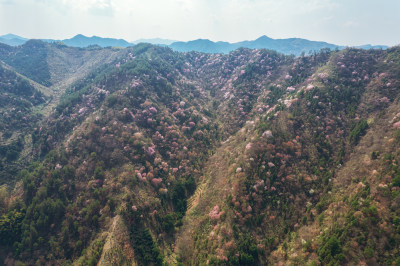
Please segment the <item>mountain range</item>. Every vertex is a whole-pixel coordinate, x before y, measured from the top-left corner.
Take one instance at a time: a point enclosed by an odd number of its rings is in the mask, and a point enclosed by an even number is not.
[[[2,43],[13,46],[16,46],[24,44],[28,39],[12,34],[8,34],[0,36],[0,43]]]
[[[265,49],[239,48],[228,53],[177,52],[168,47],[142,43],[125,48],[101,47],[97,46],[86,49],[68,46],[63,43],[30,40],[19,46],[0,45],[0,264],[5,265],[400,265],[400,47],[367,50],[354,48],[321,51],[296,57]]]
[[[307,54],[311,52],[319,51],[327,48],[332,50],[337,49],[341,50],[345,48],[345,46],[340,46],[324,42],[311,41],[299,38],[279,39],[273,39],[266,36],[262,36],[254,41],[244,41],[235,43],[221,42],[213,42],[209,40],[202,39],[186,42],[175,42],[170,45],[171,48],[177,51],[183,52],[196,51],[208,53],[227,53],[241,47],[253,49],[269,49],[288,55],[292,54],[298,56],[303,53]],[[363,45],[355,48],[368,49],[387,49],[387,46],[377,45],[379,46]]]
[[[235,43],[223,42],[214,42],[207,39],[201,39],[185,42],[176,41],[158,38],[152,39],[141,39],[131,43],[122,39],[104,38],[95,36],[89,37],[79,34],[72,38],[61,40],[43,39],[43,41],[50,42],[61,42],[69,46],[82,48],[90,46],[111,47],[126,47],[143,42],[148,43],[165,46],[168,46],[176,51],[183,52],[195,51],[209,53],[228,53],[238,48],[263,49],[267,49],[274,50],[287,55],[292,54],[298,56],[304,53],[319,51],[324,48],[335,49],[343,49],[346,47],[324,42],[311,41],[299,38],[279,39],[274,39],[264,36],[252,41],[244,41]],[[9,34],[7,35],[0,36],[0,42],[15,46],[16,45],[20,45],[27,41],[27,39],[14,35]],[[387,49],[388,47],[384,45],[378,45],[374,46],[370,45],[362,45],[355,48],[368,49]]]

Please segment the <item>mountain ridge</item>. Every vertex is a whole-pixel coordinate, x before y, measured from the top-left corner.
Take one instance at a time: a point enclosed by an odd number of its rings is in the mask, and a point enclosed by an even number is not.
[[[9,33],[9,34],[4,35],[0,36],[0,43],[4,43],[8,45],[15,46],[21,45],[25,43],[28,39],[24,38],[14,34]]]
[[[134,44],[144,43],[148,43],[156,45],[168,45],[166,46],[178,41],[174,40],[159,38],[147,38],[149,39],[143,38],[145,39],[139,39],[132,42]]]
[[[95,36],[89,37],[79,34],[69,39],[60,40],[46,39],[41,39],[46,42],[60,42],[73,47],[85,47],[97,45],[101,47],[125,47],[132,46],[141,42],[146,42],[157,45],[168,46],[176,51],[183,52],[196,51],[210,53],[228,53],[241,47],[253,49],[268,49],[277,51],[287,55],[293,54],[297,56],[306,53],[313,52],[328,48],[332,50],[337,49],[343,49],[347,47],[319,41],[312,41],[300,38],[274,39],[264,35],[252,41],[243,41],[232,43],[221,41],[216,42],[206,39],[200,39],[184,42],[158,38],[150,39],[142,39],[132,42],[128,42],[122,39],[106,38]],[[0,42],[15,46],[23,44],[27,39],[11,34],[0,36]],[[367,49],[387,49],[389,46],[381,45],[366,45],[355,46],[356,48]]]
[[[201,39],[185,42],[179,42],[173,43],[169,46],[174,50],[182,52],[195,51],[211,53],[228,53],[233,50],[240,48],[240,47],[254,49],[267,49],[274,50],[287,55],[293,54],[297,56],[301,55],[303,53],[313,52],[328,48],[332,50],[337,49],[341,50],[347,47],[319,41],[311,41],[306,39],[298,38],[277,39],[273,39],[265,35],[264,35],[252,41],[243,41],[234,43],[222,42],[213,42],[209,40]],[[389,47],[382,45],[362,45],[355,48],[370,49],[386,49]]]

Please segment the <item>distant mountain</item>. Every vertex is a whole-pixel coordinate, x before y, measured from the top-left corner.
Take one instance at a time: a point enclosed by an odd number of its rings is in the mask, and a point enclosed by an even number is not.
[[[133,42],[134,44],[143,43],[148,43],[156,45],[168,45],[166,46],[173,44],[171,43],[177,42],[176,40],[172,40],[159,38],[151,38],[149,39],[139,39]]]
[[[12,34],[8,34],[0,36],[0,42],[11,46],[16,46],[24,44],[28,39]]]
[[[223,42],[214,42],[207,39],[199,39],[186,42],[158,38],[146,39],[139,39],[131,43],[123,39],[105,38],[95,36],[89,37],[79,34],[72,38],[63,40],[47,39],[42,39],[42,41],[50,43],[61,42],[69,46],[85,48],[89,46],[97,45],[100,47],[125,47],[132,46],[139,43],[147,43],[169,47],[176,51],[183,52],[195,51],[207,53],[228,53],[241,47],[253,49],[267,49],[274,50],[287,55],[294,55],[298,56],[303,53],[308,54],[309,52],[318,51],[325,48],[334,49],[343,49],[347,46],[340,46],[326,42],[314,41],[299,38],[277,39],[273,39],[264,35],[255,40],[249,41],[243,41],[235,43]],[[0,42],[13,46],[23,45],[28,39],[12,34],[0,36]],[[374,46],[368,44],[354,47],[364,49],[387,49],[389,46],[381,45]]]
[[[63,43],[69,46],[76,47],[86,47],[92,45],[98,45],[102,47],[126,47],[134,45],[122,39],[106,38],[99,37],[95,36],[89,37],[79,34],[74,37],[70,39],[68,39],[62,40]]]
[[[233,44],[237,47],[242,47],[254,49],[260,49],[264,48],[274,50],[280,52],[284,54],[290,54],[299,55],[304,52],[304,53],[308,53],[310,51],[318,51],[324,48],[334,49],[337,48],[341,49],[343,47],[325,42],[311,41],[299,38],[279,39],[274,39],[267,37],[265,35],[253,41],[246,41]]]
[[[195,51],[209,53],[228,53],[233,50],[234,50],[239,47],[227,42],[213,42],[207,39],[197,39],[199,40],[195,40],[186,42],[176,42],[168,46],[171,48],[176,51],[183,52]]]
[[[25,40],[25,41],[29,39],[25,38],[24,38],[20,36],[13,34],[8,34],[0,36],[1,38],[9,40],[16,39]]]
[[[254,41],[244,41],[235,43],[221,42],[213,42],[209,40],[202,39],[186,42],[176,42],[170,45],[169,47],[176,51],[185,52],[194,51],[210,53],[227,53],[241,47],[253,49],[267,49],[274,50],[287,55],[292,54],[297,55],[301,55],[303,52],[307,54],[311,51],[318,51],[324,48],[335,49],[343,49],[346,47],[324,42],[314,41],[299,38],[279,39],[273,39],[266,36],[262,36]],[[356,47],[363,49],[373,49],[380,48],[385,49],[389,47],[382,45],[378,46],[364,45]]]

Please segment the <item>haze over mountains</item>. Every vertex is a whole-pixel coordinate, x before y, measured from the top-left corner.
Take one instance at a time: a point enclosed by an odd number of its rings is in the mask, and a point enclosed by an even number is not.
[[[307,54],[311,52],[319,51],[324,48],[335,49],[343,49],[346,47],[324,42],[307,40],[299,38],[279,39],[273,39],[266,36],[262,36],[255,40],[251,41],[243,41],[235,43],[223,42],[214,42],[207,39],[201,39],[185,42],[157,38],[151,39],[140,39],[131,43],[123,39],[105,38],[95,36],[87,37],[80,33],[72,38],[63,40],[43,39],[43,41],[50,42],[61,42],[69,46],[82,48],[95,45],[102,47],[128,47],[138,43],[142,42],[165,46],[168,46],[176,51],[183,52],[195,51],[209,53],[228,53],[240,47],[254,49],[267,49],[274,50],[287,55],[292,54],[298,56],[303,53]],[[16,46],[25,43],[28,39],[11,34],[0,36],[0,42],[10,45]],[[389,46],[381,45],[362,45],[355,48],[368,49],[387,49]]]
[[[15,46],[24,44],[28,39],[12,34],[8,34],[0,36],[0,42],[8,45]]]

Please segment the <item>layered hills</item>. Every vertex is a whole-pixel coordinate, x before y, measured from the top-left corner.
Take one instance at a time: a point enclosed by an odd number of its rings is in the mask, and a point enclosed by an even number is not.
[[[332,51],[327,49],[305,56],[287,56],[271,50],[242,48],[226,53],[177,52],[165,47],[141,44],[123,49],[90,47],[85,49],[32,40],[21,46],[0,45],[2,117],[1,123],[0,258],[6,266],[15,264],[142,265],[265,265],[277,263],[303,265],[383,264],[392,265],[400,262],[400,211],[400,170],[399,165],[400,131],[399,87],[400,83],[400,48],[395,47],[384,50],[345,49]]]
[[[0,43],[3,43],[12,46],[16,46],[24,44],[28,39],[12,34],[8,34],[0,36]]]
[[[293,55],[298,56],[302,54],[308,54],[319,51],[322,49],[337,49],[341,50],[347,47],[324,42],[316,41],[312,41],[300,38],[277,39],[273,39],[264,35],[255,40],[249,41],[244,41],[233,43],[218,41],[220,42],[214,42],[207,39],[199,39],[186,42],[158,38],[150,39],[140,39],[132,43],[130,43],[122,39],[104,38],[96,36],[89,37],[79,34],[72,38],[61,40],[45,39],[41,41],[52,43],[61,43],[73,47],[79,47],[84,48],[89,46],[96,47],[128,47],[140,43],[149,43],[169,47],[176,51],[183,52],[187,52],[194,51],[208,53],[224,53],[226,54],[239,48],[260,49],[270,49],[288,55]],[[11,34],[0,36],[0,43],[4,43],[10,45],[20,45],[26,42],[27,39]],[[387,49],[389,46],[381,45],[372,45],[371,44],[354,47],[364,49]]]

